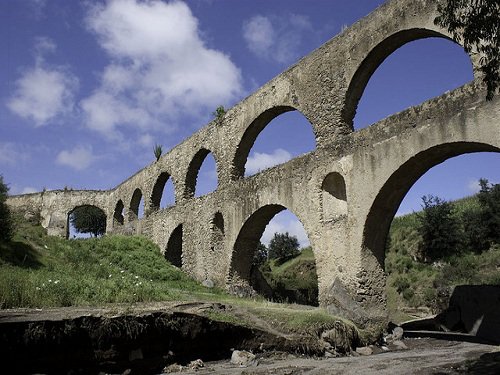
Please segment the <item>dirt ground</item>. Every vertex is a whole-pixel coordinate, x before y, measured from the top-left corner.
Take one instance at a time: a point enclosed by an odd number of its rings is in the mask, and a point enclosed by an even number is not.
[[[265,375],[263,374],[286,375],[307,374],[312,375],[351,374],[355,375],[370,374],[417,374],[421,375],[432,374],[500,374],[500,347],[489,345],[465,342],[447,341],[427,338],[419,339],[405,339],[403,341],[409,349],[403,350],[384,352],[367,356],[357,356],[317,359],[305,357],[299,357],[283,353],[274,353],[260,357],[255,365],[245,368],[240,368],[231,364],[229,360],[205,363],[205,367],[197,370],[191,370],[183,369],[182,374],[218,374],[222,375],[245,374]]]

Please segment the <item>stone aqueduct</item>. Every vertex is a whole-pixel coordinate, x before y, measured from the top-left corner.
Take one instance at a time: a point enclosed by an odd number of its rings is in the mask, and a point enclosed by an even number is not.
[[[358,131],[353,131],[353,120],[358,102],[371,75],[387,56],[405,43],[428,37],[449,38],[447,32],[435,26],[437,0],[391,0],[304,58],[228,111],[222,122],[213,121],[154,162],[110,191],[52,191],[11,197],[8,202],[12,207],[41,213],[43,224],[52,235],[66,235],[69,213],[77,206],[94,205],[103,209],[107,215],[107,231],[143,234],[153,240],[172,262],[200,281],[208,279],[223,287],[233,274],[248,279],[252,254],[270,218],[285,208],[293,212],[304,226],[315,254],[319,286],[320,305],[362,323],[385,316],[385,278],[383,266],[385,242],[391,221],[401,201],[414,182],[429,169],[449,158],[466,153],[483,151],[500,152],[500,98],[487,102],[479,73],[473,82]],[[291,110],[300,111],[310,122],[316,138],[316,150],[245,179],[244,165],[257,135],[274,117]],[[198,171],[206,155],[211,152],[216,161],[219,186],[213,193],[195,198],[194,192]],[[171,178],[175,187],[175,206],[158,209],[164,184]],[[145,217],[137,219],[138,205],[142,195],[145,203]],[[477,57],[471,54],[471,60],[476,68]]]

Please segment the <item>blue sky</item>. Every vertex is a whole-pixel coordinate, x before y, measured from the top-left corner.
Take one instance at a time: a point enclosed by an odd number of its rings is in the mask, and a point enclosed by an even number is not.
[[[211,120],[211,114],[218,105],[232,106],[302,57],[381,4],[382,0],[351,1],[347,0],[193,0],[182,2],[123,0],[101,1],[31,0],[0,0],[0,164],[0,172],[10,187],[12,194],[68,187],[80,189],[110,189],[153,160],[153,145],[158,142],[167,151]],[[391,55],[374,74],[361,100],[354,127],[361,128],[400,110],[458,87],[472,78],[470,63],[461,48],[446,40],[430,39],[408,44]],[[477,190],[477,179],[484,176],[494,182],[500,182],[499,154],[478,154],[455,158],[432,169],[415,184],[400,208],[400,214],[420,208],[421,195],[433,193],[447,200],[469,195]],[[247,164],[247,174],[252,174],[269,166],[314,149],[314,140],[310,126],[299,113],[287,113],[274,120],[259,136]],[[267,228],[265,242],[275,230],[296,232],[303,245],[308,240],[292,215],[285,213],[276,217]],[[216,185],[213,163],[205,162],[200,171],[197,195],[208,192]],[[277,136],[285,126],[287,137]]]

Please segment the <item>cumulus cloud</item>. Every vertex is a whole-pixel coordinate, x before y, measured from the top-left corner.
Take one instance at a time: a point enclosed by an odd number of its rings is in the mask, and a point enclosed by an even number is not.
[[[56,162],[61,165],[67,166],[79,171],[83,170],[89,167],[97,158],[93,155],[92,146],[86,146],[80,145],[71,150],[63,150],[57,155]]]
[[[23,147],[14,143],[8,142],[0,142],[0,165],[8,165],[12,166],[17,164],[21,161],[26,160],[29,156],[27,150]]]
[[[63,66],[52,66],[46,63],[44,55],[56,49],[55,44],[48,38],[38,38],[34,49],[35,53],[36,63],[34,67],[24,71],[20,78],[15,83],[15,91],[7,103],[7,107],[14,113],[23,118],[32,121],[35,126],[42,126],[53,120],[57,117],[71,112],[74,102],[74,93],[78,86],[78,79],[73,75]]]
[[[285,233],[287,232],[291,235],[296,236],[299,242],[300,247],[305,247],[310,245],[309,240],[307,235],[302,225],[298,219],[290,215],[292,217],[277,215],[267,226],[260,241],[268,247],[270,241],[273,237],[275,233]]]
[[[279,164],[285,163],[293,157],[288,151],[280,148],[275,150],[271,154],[266,153],[262,153],[256,152],[251,154],[247,160],[245,167],[245,172],[247,175],[251,175],[263,170]]]
[[[309,20],[306,16],[293,14],[285,17],[271,17],[259,15],[254,16],[248,20],[243,25],[243,36],[246,42],[248,49],[257,56],[264,59],[271,60],[281,63],[288,63],[299,57],[299,48],[305,32],[312,31],[312,26]]]
[[[143,131],[154,127],[173,128],[180,114],[187,114],[194,117],[212,110],[218,105],[235,99],[242,91],[241,72],[224,53],[207,47],[200,36],[197,20],[186,3],[178,1],[167,3],[157,0],[145,1],[131,0],[111,0],[106,3],[90,6],[86,22],[88,29],[95,34],[100,45],[112,60],[102,73],[100,86],[88,97],[81,102],[88,127],[111,137],[118,137],[124,127],[139,128]]]

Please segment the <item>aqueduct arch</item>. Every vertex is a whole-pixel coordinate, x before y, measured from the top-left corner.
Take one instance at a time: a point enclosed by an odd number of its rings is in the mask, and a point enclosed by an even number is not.
[[[479,151],[498,151],[500,147],[500,100],[497,95],[492,101],[485,101],[485,90],[480,77],[466,85],[380,121],[370,127],[353,132],[351,125],[358,101],[373,71],[395,49],[412,40],[434,36],[447,37],[447,33],[433,25],[438,0],[390,0],[273,79],[227,112],[222,121],[213,121],[180,144],[111,190],[105,191],[50,191],[11,197],[7,203],[14,208],[39,212],[50,234],[65,236],[67,228],[67,213],[78,205],[89,204],[102,208],[106,214],[108,233],[142,234],[158,244],[172,262],[201,282],[209,276],[216,285],[224,287],[231,267],[245,276],[249,252],[244,248],[259,239],[265,221],[286,207],[296,214],[304,225],[314,250],[317,268],[320,305],[362,323],[383,317],[385,305],[382,245],[395,209],[412,182],[434,164],[458,154]],[[316,136],[316,150],[254,175],[250,178],[242,179],[245,160],[256,136],[273,117],[296,108],[309,120]],[[156,205],[159,186],[168,176],[176,182],[176,205],[167,209],[154,211],[137,221],[138,205],[142,196]],[[194,199],[194,189],[199,168],[210,151],[216,160],[219,187],[211,193]],[[258,211],[260,219],[251,216]]]
[[[260,134],[272,120],[287,112],[298,111],[296,108],[284,105],[279,105],[268,109],[258,115],[248,126],[242,136],[235,150],[232,166],[232,174],[231,172],[232,179],[242,178],[245,173],[245,165],[249,156],[252,147]]]
[[[481,152],[500,152],[500,148],[489,144],[470,142],[455,142],[441,144],[430,148],[420,152],[409,159],[398,168],[387,180],[378,193],[369,211],[364,229],[363,247],[371,251],[379,263],[381,267],[384,267],[384,256],[386,240],[392,220],[401,202],[408,191],[415,182],[426,172],[431,168],[450,158],[468,153]]]

